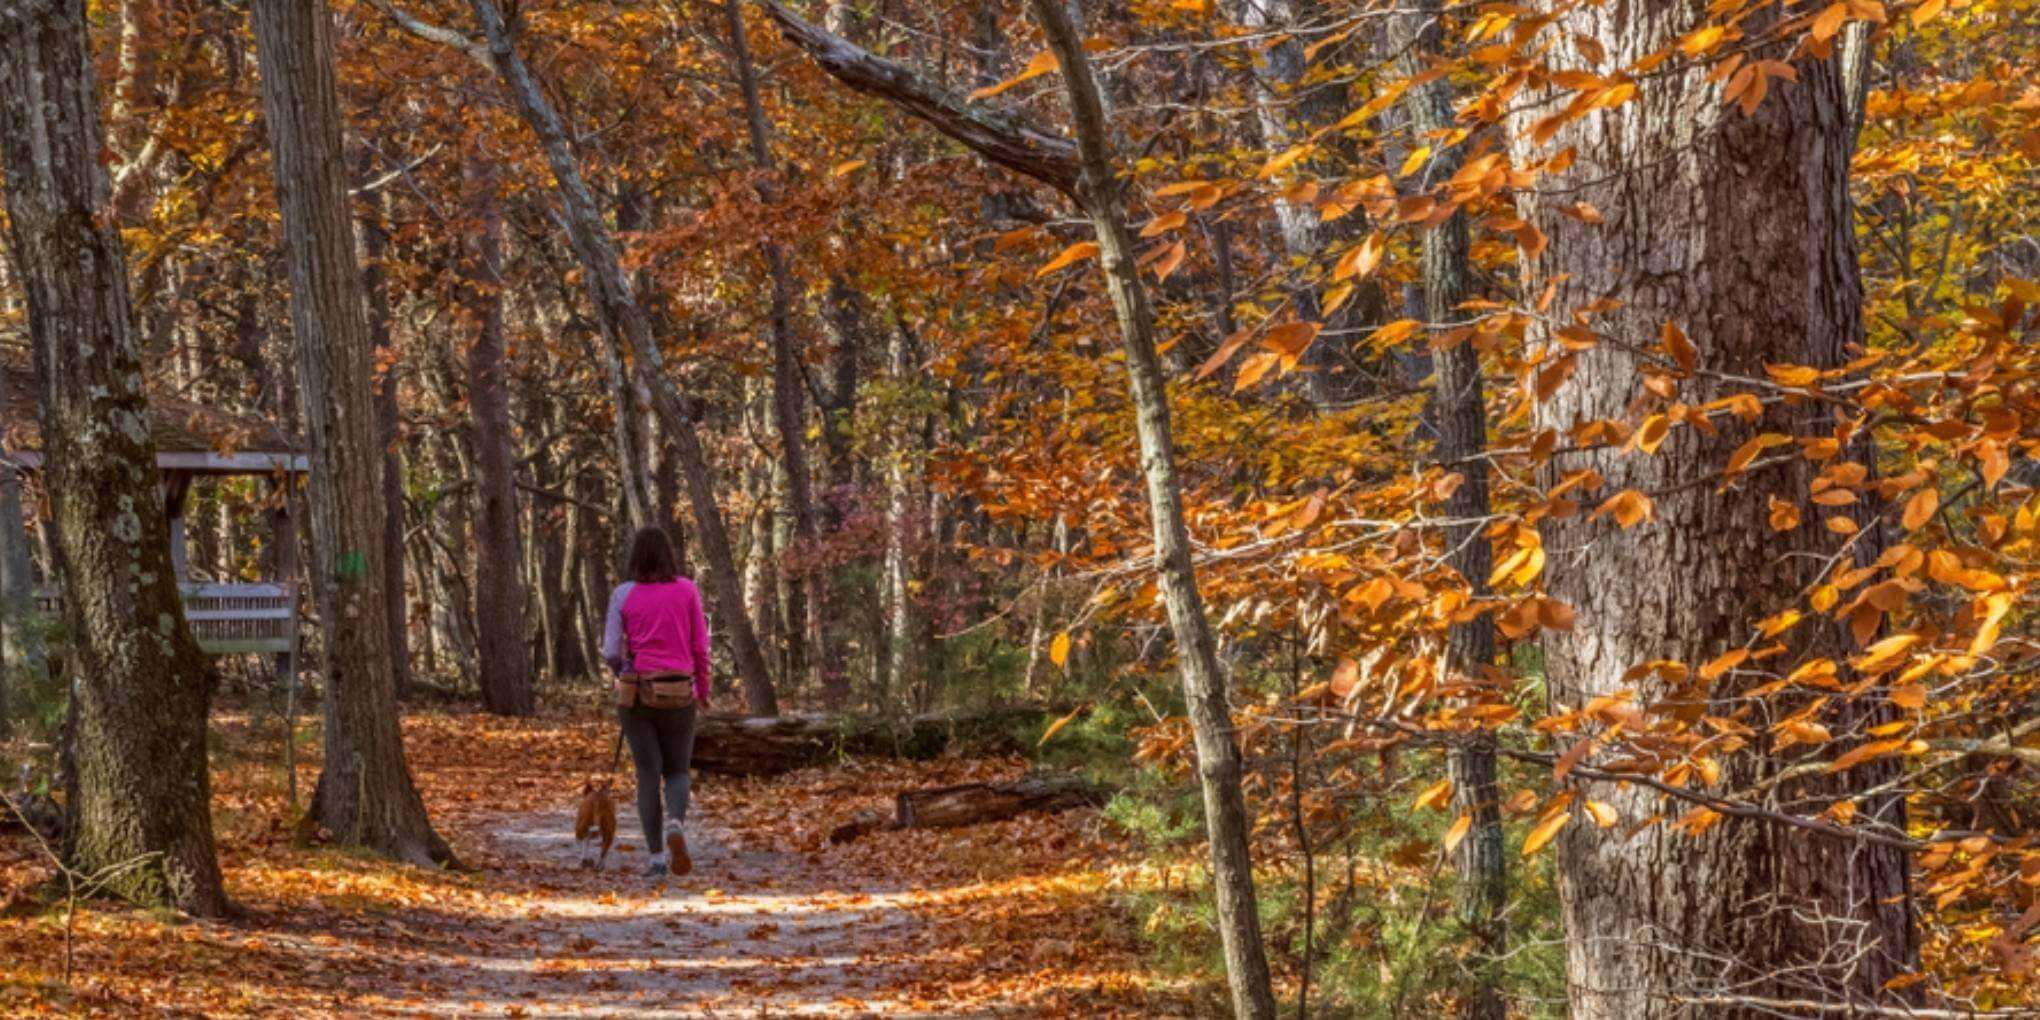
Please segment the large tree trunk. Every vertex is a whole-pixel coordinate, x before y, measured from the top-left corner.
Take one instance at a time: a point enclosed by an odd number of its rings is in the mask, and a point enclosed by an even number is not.
[[[396,713],[384,584],[382,477],[382,451],[376,444],[371,340],[347,203],[341,144],[342,122],[332,67],[330,14],[324,5],[281,0],[256,0],[253,11],[266,125],[286,241],[296,353],[312,460],[313,583],[323,622],[326,676],[324,766],[313,801],[312,818],[342,840],[420,864],[451,861],[451,851],[432,828],[408,768]]]
[[[63,588],[80,739],[75,742],[70,863],[88,873],[130,865],[110,882],[109,890],[133,901],[215,916],[227,909],[211,828],[205,729],[212,676],[185,623],[166,539],[168,533],[122,248],[111,217],[83,1],[52,0],[41,4],[0,6],[0,155],[13,256],[25,294],[40,400],[39,413],[55,572]]]
[[[525,617],[526,599],[520,571],[521,547],[505,356],[504,291],[501,274],[502,222],[495,194],[495,182],[485,174],[470,172],[464,180],[475,195],[477,225],[466,234],[464,283],[476,331],[467,355],[467,385],[476,482],[473,536],[475,551],[475,600],[479,684],[485,709],[495,715],[530,715],[536,707]]]
[[[1798,61],[1796,83],[1778,82],[1751,116],[1723,103],[1701,67],[1668,67],[1641,81],[1636,100],[1568,123],[1540,149],[1527,130],[1548,108],[1526,101],[1513,133],[1517,166],[1572,146],[1578,162],[1542,187],[1558,195],[1547,204],[1530,192],[1526,209],[1550,245],[1527,259],[1524,294],[1557,287],[1547,323],[1563,323],[1590,301],[1620,306],[1591,320],[1597,333],[1641,345],[1675,322],[1697,348],[1698,376],[1683,381],[1680,399],[1696,405],[1745,386],[1715,384],[1710,378],[1764,378],[1767,363],[1840,366],[1863,336],[1847,177],[1853,132],[1837,60]],[[1665,806],[1640,786],[1600,786],[1593,793],[1620,813],[1615,826],[1569,825],[1559,842],[1571,1006],[1577,1020],[1775,1016],[1745,998],[1864,1004],[1890,1000],[1882,984],[1907,970],[1915,955],[1906,856],[1898,849],[1835,840],[1754,819],[1724,818],[1697,837],[1647,822]],[[1584,513],[1544,520],[1549,593],[1578,609],[1576,629],[1546,638],[1549,684],[1557,705],[1570,709],[1629,686],[1625,673],[1654,659],[1703,664],[1748,641],[1753,622],[1790,603],[1828,563],[1840,541],[1814,519],[1781,534],[1768,524],[1770,500],[1803,501],[1814,465],[1794,456],[1723,485],[1718,476],[1734,449],[1760,432],[1831,435],[1835,426],[1823,402],[1772,402],[1756,422],[1727,419],[1718,430],[1676,429],[1654,457],[1598,447],[1562,451],[1549,476],[1593,468],[1605,478],[1605,493],[1635,488],[1656,498],[1657,522],[1626,529]],[[1710,16],[1702,0],[1660,0],[1640,6],[1578,6],[1560,15],[1552,36],[1554,66],[1617,68],[1664,49]],[[1575,373],[1538,412],[1539,425],[1565,430],[1582,421],[1627,417],[1639,398],[1642,360],[1631,347],[1606,343],[1580,354]],[[1710,716],[1744,713],[1761,735],[1783,704],[1748,701],[1758,671],[1731,670],[1704,690]],[[1785,804],[1851,796],[1884,778],[1871,766],[1829,777],[1816,765],[1817,778],[1784,782],[1767,795]],[[1786,634],[1791,649],[1765,665],[1789,670],[1802,656],[1844,658],[1848,641],[1836,622],[1820,616]],[[1721,763],[1727,791],[1774,779],[1798,757],[1765,752],[1767,736]],[[1904,832],[1901,800],[1869,796],[1859,811]],[[1770,40],[1778,12],[1770,8],[1741,26],[1751,40]],[[1588,225],[1559,212],[1581,200],[1602,211],[1606,225]],[[1576,39],[1594,39],[1607,58],[1580,56]],[[1671,692],[1647,681],[1638,703],[1648,704]],[[1750,58],[1782,57],[1781,44],[1764,42]],[[1537,325],[1531,340],[1551,344],[1550,325]]]
[[[1482,733],[1473,745],[1453,751],[1449,762],[1455,810],[1472,818],[1471,827],[1454,852],[1460,880],[1459,917],[1475,948],[1459,1003],[1459,1015],[1470,1020],[1505,1020],[1508,1011],[1500,987],[1507,940],[1508,882],[1493,736]],[[1458,522],[1444,529],[1448,563],[1464,579],[1474,600],[1486,597],[1493,552],[1481,521],[1490,511],[1486,413],[1479,351],[1464,330],[1433,355],[1433,385],[1427,422],[1435,432],[1433,459],[1463,479],[1445,503],[1447,516]],[[1465,302],[1475,296],[1467,216],[1461,210],[1422,234],[1421,264],[1426,320],[1434,333],[1450,334]],[[1493,616],[1482,614],[1449,627],[1445,662],[1453,683],[1485,683],[1498,649]],[[1415,78],[1444,50],[1441,0],[1418,0],[1415,12],[1401,16],[1397,34],[1406,50],[1405,72]],[[1453,127],[1454,113],[1448,80],[1442,77],[1411,87],[1406,100],[1415,145]],[[1451,179],[1464,162],[1463,146],[1441,146],[1424,166],[1418,182],[1429,189]]]
[[[1262,940],[1249,847],[1250,824],[1241,789],[1241,760],[1216,645],[1197,584],[1175,463],[1168,397],[1157,353],[1152,309],[1137,270],[1133,238],[1125,222],[1123,189],[1113,166],[1112,145],[1101,98],[1080,33],[1061,0],[1030,0],[1030,5],[1060,63],[1080,150],[1076,192],[1091,220],[1100,249],[1099,256],[1121,329],[1155,540],[1158,579],[1175,639],[1196,747],[1217,897],[1217,919],[1236,1016],[1250,1020],[1272,1020],[1277,1011]]]
[[[728,634],[750,712],[767,716],[777,714],[777,698],[742,598],[741,582],[721,511],[714,472],[695,429],[694,414],[664,370],[664,359],[650,320],[623,271],[619,254],[583,177],[561,121],[513,45],[509,27],[492,0],[470,0],[472,8],[488,39],[488,59],[503,79],[523,120],[538,138],[553,174],[570,242],[583,267],[592,304],[608,330],[628,344],[638,376],[645,383],[681,465],[719,623]]]

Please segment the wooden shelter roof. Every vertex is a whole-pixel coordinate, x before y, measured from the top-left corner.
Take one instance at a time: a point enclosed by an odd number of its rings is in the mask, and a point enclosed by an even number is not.
[[[282,469],[305,471],[304,449],[274,423],[263,418],[236,413],[152,389],[149,416],[161,468],[213,473],[268,473]],[[29,467],[39,466],[41,442],[36,379],[27,350],[17,344],[0,345],[0,385],[5,387],[5,409],[0,415],[0,449]]]

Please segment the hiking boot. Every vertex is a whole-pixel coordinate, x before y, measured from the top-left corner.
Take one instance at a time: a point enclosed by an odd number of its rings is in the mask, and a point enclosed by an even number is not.
[[[667,872],[669,866],[667,860],[661,855],[653,855],[650,860],[643,874],[649,877],[659,877]]]
[[[671,873],[676,876],[684,876],[691,872],[693,864],[687,848],[684,836],[680,831],[674,831],[665,836]]]

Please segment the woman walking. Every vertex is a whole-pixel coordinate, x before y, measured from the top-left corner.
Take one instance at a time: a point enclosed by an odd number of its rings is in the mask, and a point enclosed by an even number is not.
[[[663,529],[647,526],[633,535],[627,569],[628,579],[614,590],[608,608],[601,655],[615,673],[619,722],[633,756],[637,788],[637,809],[652,860],[646,874],[685,875],[693,868],[682,829],[689,801],[691,760],[697,712],[709,706],[709,636],[700,593],[692,581],[681,574],[675,548]]]

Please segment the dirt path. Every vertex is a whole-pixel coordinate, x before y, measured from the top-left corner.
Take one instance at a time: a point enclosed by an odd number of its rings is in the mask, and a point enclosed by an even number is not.
[[[422,1014],[460,1016],[477,1012],[545,1017],[937,1015],[915,1009],[891,995],[901,964],[931,940],[929,924],[905,908],[913,893],[867,876],[842,876],[797,852],[735,849],[730,831],[700,816],[690,828],[696,872],[682,879],[652,879],[641,874],[646,861],[638,840],[626,839],[601,873],[580,870],[577,850],[557,813],[520,813],[485,819],[479,828],[524,916],[493,924],[486,952],[457,952],[419,961],[439,1002],[419,1005]]]
[[[228,886],[243,912],[232,920],[195,922],[107,905],[89,909],[78,924],[74,977],[62,981],[62,913],[18,898],[48,875],[22,847],[0,840],[0,909],[0,1016],[173,1017],[693,1017],[1162,1017],[1197,1015],[1177,983],[1150,972],[1114,890],[1131,875],[1123,837],[1089,810],[946,832],[881,832],[840,848],[826,844],[827,831],[859,809],[882,806],[896,789],[1012,776],[1027,767],[1018,760],[848,761],[768,780],[698,779],[690,835],[698,867],[685,879],[648,879],[631,805],[619,804],[619,849],[604,872],[581,871],[571,833],[575,788],[609,747],[612,722],[584,713],[526,720],[422,712],[405,719],[412,764],[435,822],[463,859],[461,871],[411,868],[296,834],[267,728],[241,719],[215,720],[214,818]],[[309,790],[316,761],[299,778]]]

